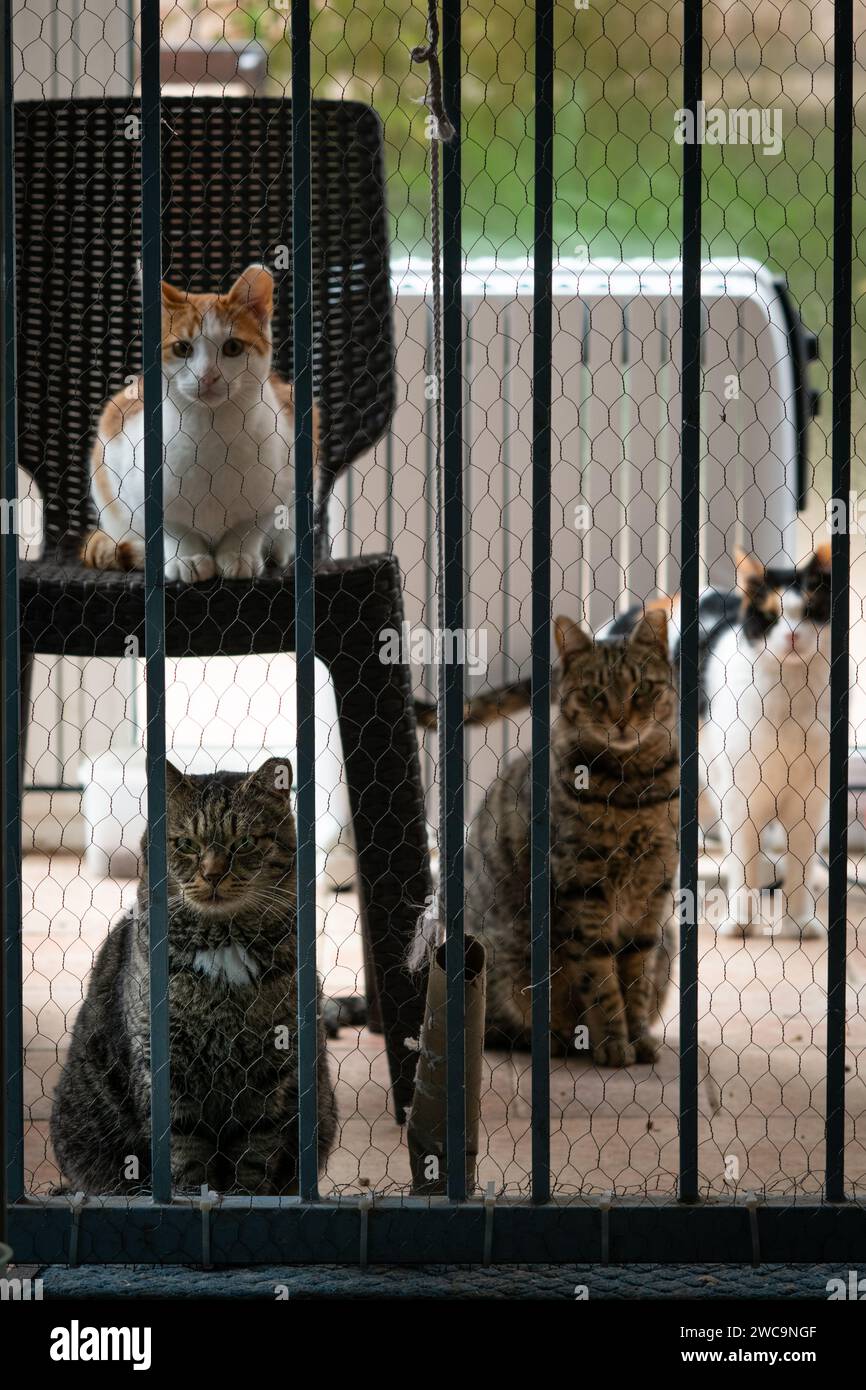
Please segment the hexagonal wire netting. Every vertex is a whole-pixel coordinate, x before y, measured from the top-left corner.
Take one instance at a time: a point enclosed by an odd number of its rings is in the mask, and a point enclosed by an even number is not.
[[[461,1190],[445,1144],[446,1121],[468,1128],[468,1195],[569,1197],[676,1197],[724,1198],[841,1195],[860,1188],[864,1172],[859,661],[865,638],[862,528],[850,468],[848,351],[861,371],[859,282],[845,279],[846,186],[834,150],[834,6],[704,3],[683,98],[683,7],[630,0],[445,5],[444,102],[460,138],[447,142],[424,61],[424,6],[323,0],[309,24],[310,108],[292,97],[292,16],[286,4],[172,3],[140,16],[104,0],[58,8],[21,0],[13,16],[17,335],[18,625],[21,653],[21,1049],[10,1031],[12,1188],[61,1206],[71,1198],[314,1196],[387,1198]],[[463,928],[481,938],[487,962],[467,955],[466,1037],[456,1043]],[[442,168],[443,227],[431,241],[430,187]],[[169,752],[164,833],[158,730]],[[828,1054],[834,1154],[827,1172]],[[852,111],[863,101],[862,66],[854,62]],[[144,858],[151,779],[151,888]],[[151,1097],[168,1122],[152,1142]],[[118,1258],[139,1247],[116,1225]],[[469,1105],[456,1098],[465,1052]]]

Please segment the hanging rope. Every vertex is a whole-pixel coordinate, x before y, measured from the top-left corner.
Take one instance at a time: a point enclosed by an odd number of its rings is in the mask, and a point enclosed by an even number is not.
[[[444,108],[442,93],[442,78],[438,50],[440,32],[438,14],[438,0],[429,0],[427,30],[428,41],[426,45],[416,46],[411,53],[411,62],[427,62],[429,66],[429,76],[426,102],[434,118],[436,129],[433,135],[434,145],[439,140],[450,142],[456,132]]]

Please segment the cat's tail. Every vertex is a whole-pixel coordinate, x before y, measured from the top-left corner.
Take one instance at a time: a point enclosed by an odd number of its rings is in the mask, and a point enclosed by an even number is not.
[[[80,558],[85,566],[99,570],[130,571],[143,568],[143,547],[140,542],[126,540],[118,542],[99,529],[92,531],[85,539],[80,550]]]
[[[366,1025],[368,1012],[366,998],[358,995],[348,996],[327,996],[322,999],[322,1019],[327,1037],[331,1039],[337,1038],[341,1027],[362,1027]]]
[[[478,726],[489,725],[498,719],[522,712],[528,708],[531,700],[531,681],[526,679],[480,693],[464,703],[464,724]],[[437,706],[435,702],[416,699],[414,703],[417,722],[420,727],[433,730],[437,729]]]
[[[647,966],[653,988],[653,999],[650,1010],[650,1021],[663,1021],[663,1008],[671,981],[673,960],[677,957],[679,949],[678,935],[675,921],[672,916],[664,923],[662,940]]]

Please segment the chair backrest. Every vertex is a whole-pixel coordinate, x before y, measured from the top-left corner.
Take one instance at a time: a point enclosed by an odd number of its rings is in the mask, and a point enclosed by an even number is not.
[[[101,404],[140,368],[140,298],[137,267],[140,250],[139,105],[127,98],[28,102],[16,105],[17,339],[19,463],[37,480],[44,502],[45,555],[70,554],[90,524],[87,454]],[[360,103],[321,101],[312,106],[314,388],[322,409],[323,439],[319,520],[335,477],[385,433],[394,409],[394,357],[381,124],[374,110]],[[291,280],[291,102],[277,98],[166,97],[163,102],[163,258],[165,278],[192,292],[227,288],[249,262],[263,261],[276,273],[275,367],[292,377]]]

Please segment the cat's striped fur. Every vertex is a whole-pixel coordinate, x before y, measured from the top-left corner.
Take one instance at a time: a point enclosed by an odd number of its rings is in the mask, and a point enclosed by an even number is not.
[[[187,777],[168,765],[169,1004],[172,1177],[176,1189],[196,1192],[204,1182],[219,1193],[292,1194],[298,1189],[298,1078],[296,960],[295,824],[290,801],[291,769],[285,760],[270,759],[254,773]],[[55,1099],[51,1125],[53,1147],[64,1177],[74,1188],[93,1193],[119,1193],[147,1187],[150,1173],[150,1066],[148,975],[148,881],[146,867],[139,887],[138,908],[115,926],[97,955]],[[336,1123],[334,1094],[320,1028],[318,1074],[319,1160],[323,1164],[334,1142]]]
[[[657,1046],[649,1031],[669,971],[665,934],[672,915],[677,852],[679,762],[676,725],[677,705],[667,651],[665,614],[653,612],[628,637],[599,644],[568,619],[557,619],[560,667],[558,700],[551,732],[551,1032],[556,1048],[574,1047],[575,1029],[585,1024],[592,1057],[601,1065],[626,1065],[655,1058]],[[509,756],[470,827],[466,853],[466,930],[482,938],[487,949],[487,1030],[489,1044],[525,1044],[529,1041],[532,1000],[530,961],[530,769],[528,757],[522,751]]]

